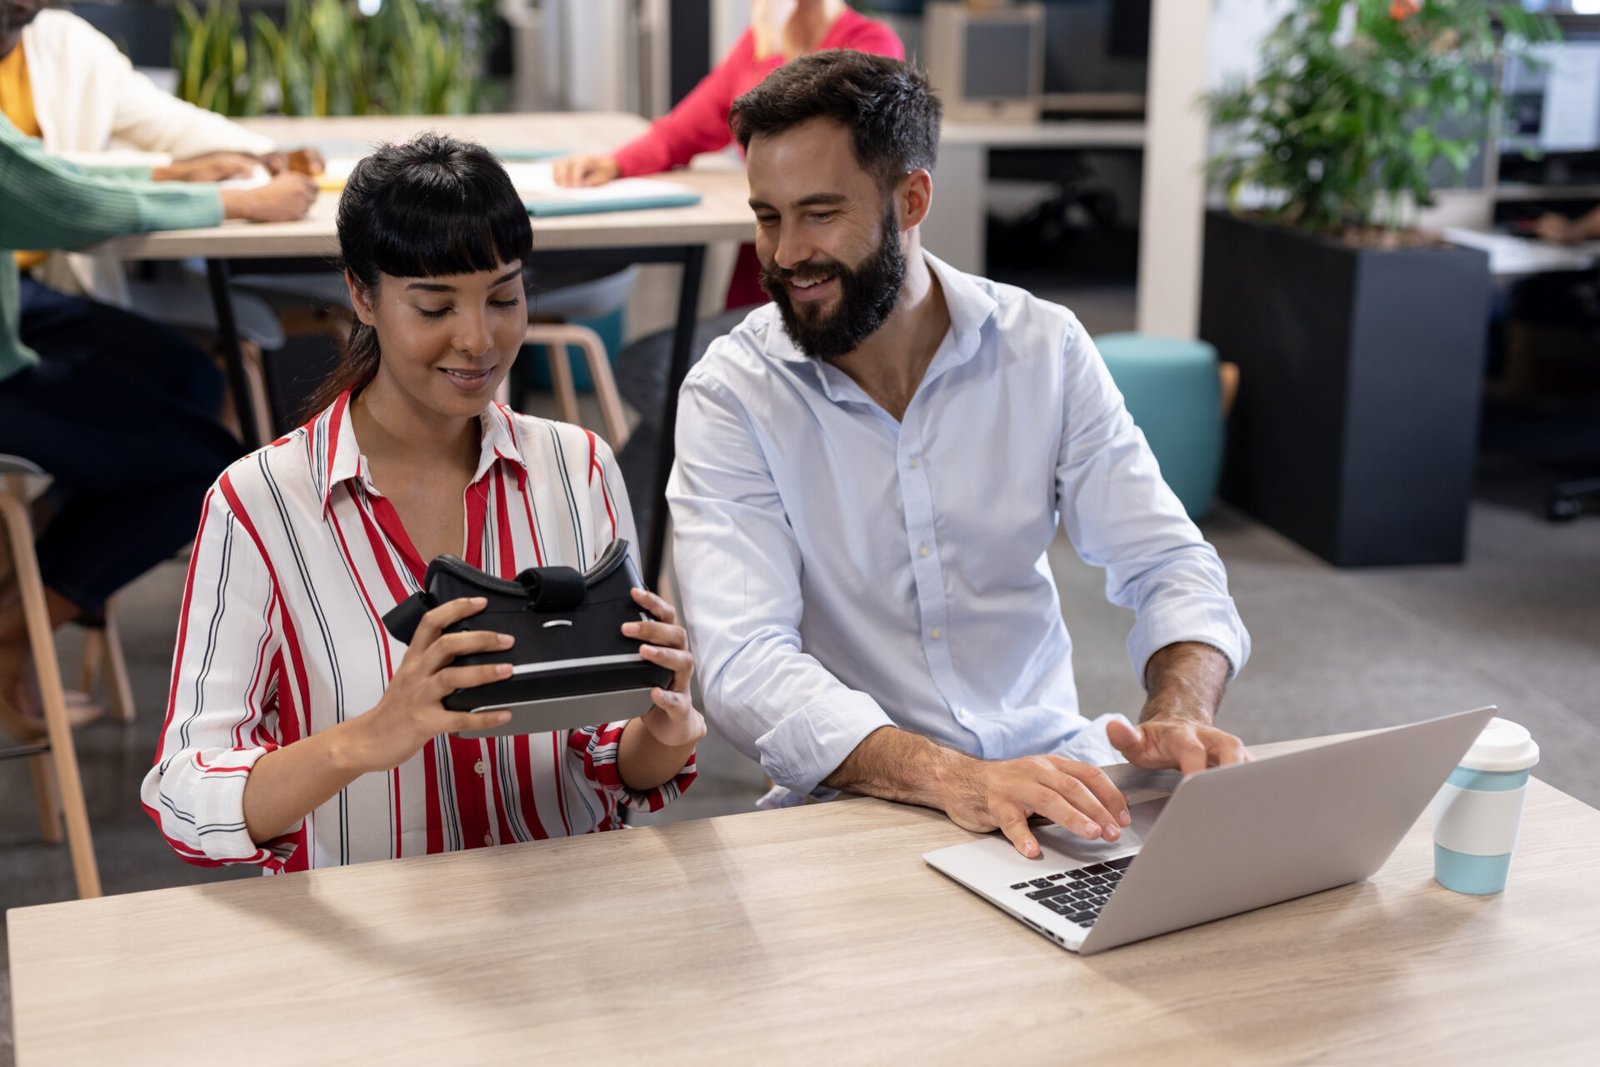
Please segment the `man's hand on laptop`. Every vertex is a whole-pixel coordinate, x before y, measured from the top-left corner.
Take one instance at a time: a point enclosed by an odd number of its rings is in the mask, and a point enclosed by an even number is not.
[[[1030,829],[1029,818],[1040,815],[1087,840],[1116,841],[1132,819],[1125,798],[1100,768],[1052,754],[998,761],[987,761],[969,758],[942,806],[951,820],[968,831],[987,832],[998,828],[1024,857],[1039,857],[1041,850]]]
[[[1147,718],[1136,728],[1116,720],[1107,725],[1107,738],[1131,764],[1148,768],[1176,768],[1186,775],[1212,767],[1242,762],[1250,758],[1242,742],[1236,737],[1209,724],[1176,715]]]
[[[911,732],[885,726],[870,733],[823,783],[829,787],[939,809],[958,825],[973,832],[1002,831],[1022,855],[1033,859],[1042,853],[1029,827],[1030,817],[1045,817],[1084,839],[1115,841],[1132,819],[1125,799],[1100,768],[1051,754],[990,762],[963,754]]]
[[[1211,767],[1243,762],[1251,758],[1241,740],[1213,725],[1213,716],[1222,698],[1230,667],[1226,656],[1206,644],[1186,642],[1166,646],[1151,657],[1146,669],[1147,699],[1137,728],[1116,720],[1108,724],[1106,737],[1130,763],[1146,768],[1178,768],[1185,776]]]

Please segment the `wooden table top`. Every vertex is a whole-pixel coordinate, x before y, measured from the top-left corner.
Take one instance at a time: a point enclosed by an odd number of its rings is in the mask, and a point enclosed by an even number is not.
[[[231,1061],[606,1060],[666,1062],[882,1062],[898,1051],[932,1062],[1061,1061],[1105,1053],[1138,1062],[1261,1063],[1579,1062],[1600,1047],[1589,1013],[1600,989],[1600,813],[1535,780],[1507,892],[1480,899],[1435,885],[1426,815],[1376,876],[1368,881],[1084,958],[1067,953],[922,864],[922,852],[970,837],[936,812],[863,798],[563,840],[17,909],[8,915],[17,1053],[21,1064]]]
[[[615,148],[647,127],[639,116],[607,113],[550,113],[453,116],[394,116],[309,119],[251,119],[242,123],[288,147],[302,144],[343,145],[354,151],[362,145],[409,138],[428,129],[447,132],[497,148],[546,149],[579,152]],[[534,249],[557,250],[701,244],[723,240],[748,241],[755,231],[744,173],[736,167],[673,171],[658,178],[696,189],[703,201],[694,206],[534,218]],[[218,227],[165,231],[115,238],[94,248],[127,260],[205,258],[271,258],[332,257],[337,254],[335,219],[338,194],[324,191],[306,218],[292,223],[227,222]]]

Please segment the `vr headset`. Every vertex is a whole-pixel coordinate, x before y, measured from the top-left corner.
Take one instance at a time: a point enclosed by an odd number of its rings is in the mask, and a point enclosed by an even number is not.
[[[628,554],[628,542],[615,539],[586,574],[565,566],[528,568],[511,581],[490,575],[453,556],[441,555],[428,564],[422,590],[398,604],[383,617],[384,625],[396,639],[409,644],[425,612],[457,598],[481,596],[489,602],[480,612],[445,628],[446,633],[485,630],[510,634],[516,639],[509,650],[458,656],[454,663],[463,666],[509,662],[514,666],[511,678],[454,692],[442,702],[447,709],[471,712],[510,709],[513,718],[497,728],[462,731],[458,736],[471,738],[555,731],[637,716],[651,706],[650,689],[670,686],[672,671],[640,658],[640,643],[621,634],[622,623],[651,619],[632,599],[630,589],[645,586]]]

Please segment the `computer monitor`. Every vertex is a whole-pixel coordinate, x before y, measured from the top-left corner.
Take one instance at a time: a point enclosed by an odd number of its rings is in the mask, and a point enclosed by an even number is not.
[[[1503,186],[1514,183],[1538,186],[1590,185],[1600,180],[1600,34],[1571,30],[1563,41],[1534,46],[1535,63],[1508,61],[1504,74],[1504,115],[1499,144],[1498,182]]]
[[[1560,42],[1535,45],[1532,52],[1536,62],[1508,61],[1503,84],[1506,102],[1501,149],[1520,150],[1529,149],[1544,153],[1592,152],[1600,149],[1600,39],[1573,37]]]
[[[1032,122],[1039,119],[1044,85],[1044,11],[1042,3],[1025,3],[990,9],[971,8],[956,2],[929,2],[924,8],[924,42],[928,74],[949,118],[956,121]]]

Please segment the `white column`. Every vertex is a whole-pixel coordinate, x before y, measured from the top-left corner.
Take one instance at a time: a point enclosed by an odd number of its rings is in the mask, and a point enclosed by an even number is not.
[[[627,10],[623,0],[583,0],[565,4],[559,38],[564,44],[565,73],[567,104],[573,111],[630,111],[630,84],[636,75],[636,62],[629,50]]]
[[[919,228],[923,248],[957,269],[974,274],[983,274],[986,268],[986,198],[988,147],[977,141],[964,138],[958,141],[946,140],[941,142],[933,179],[933,199],[931,212]]]
[[[1141,228],[1137,297],[1138,332],[1193,339],[1198,330],[1201,260],[1205,191],[1203,167],[1206,152],[1208,121],[1198,99],[1208,86],[1208,48],[1212,0],[1153,0],[1146,107],[1146,138],[1140,214]]]

